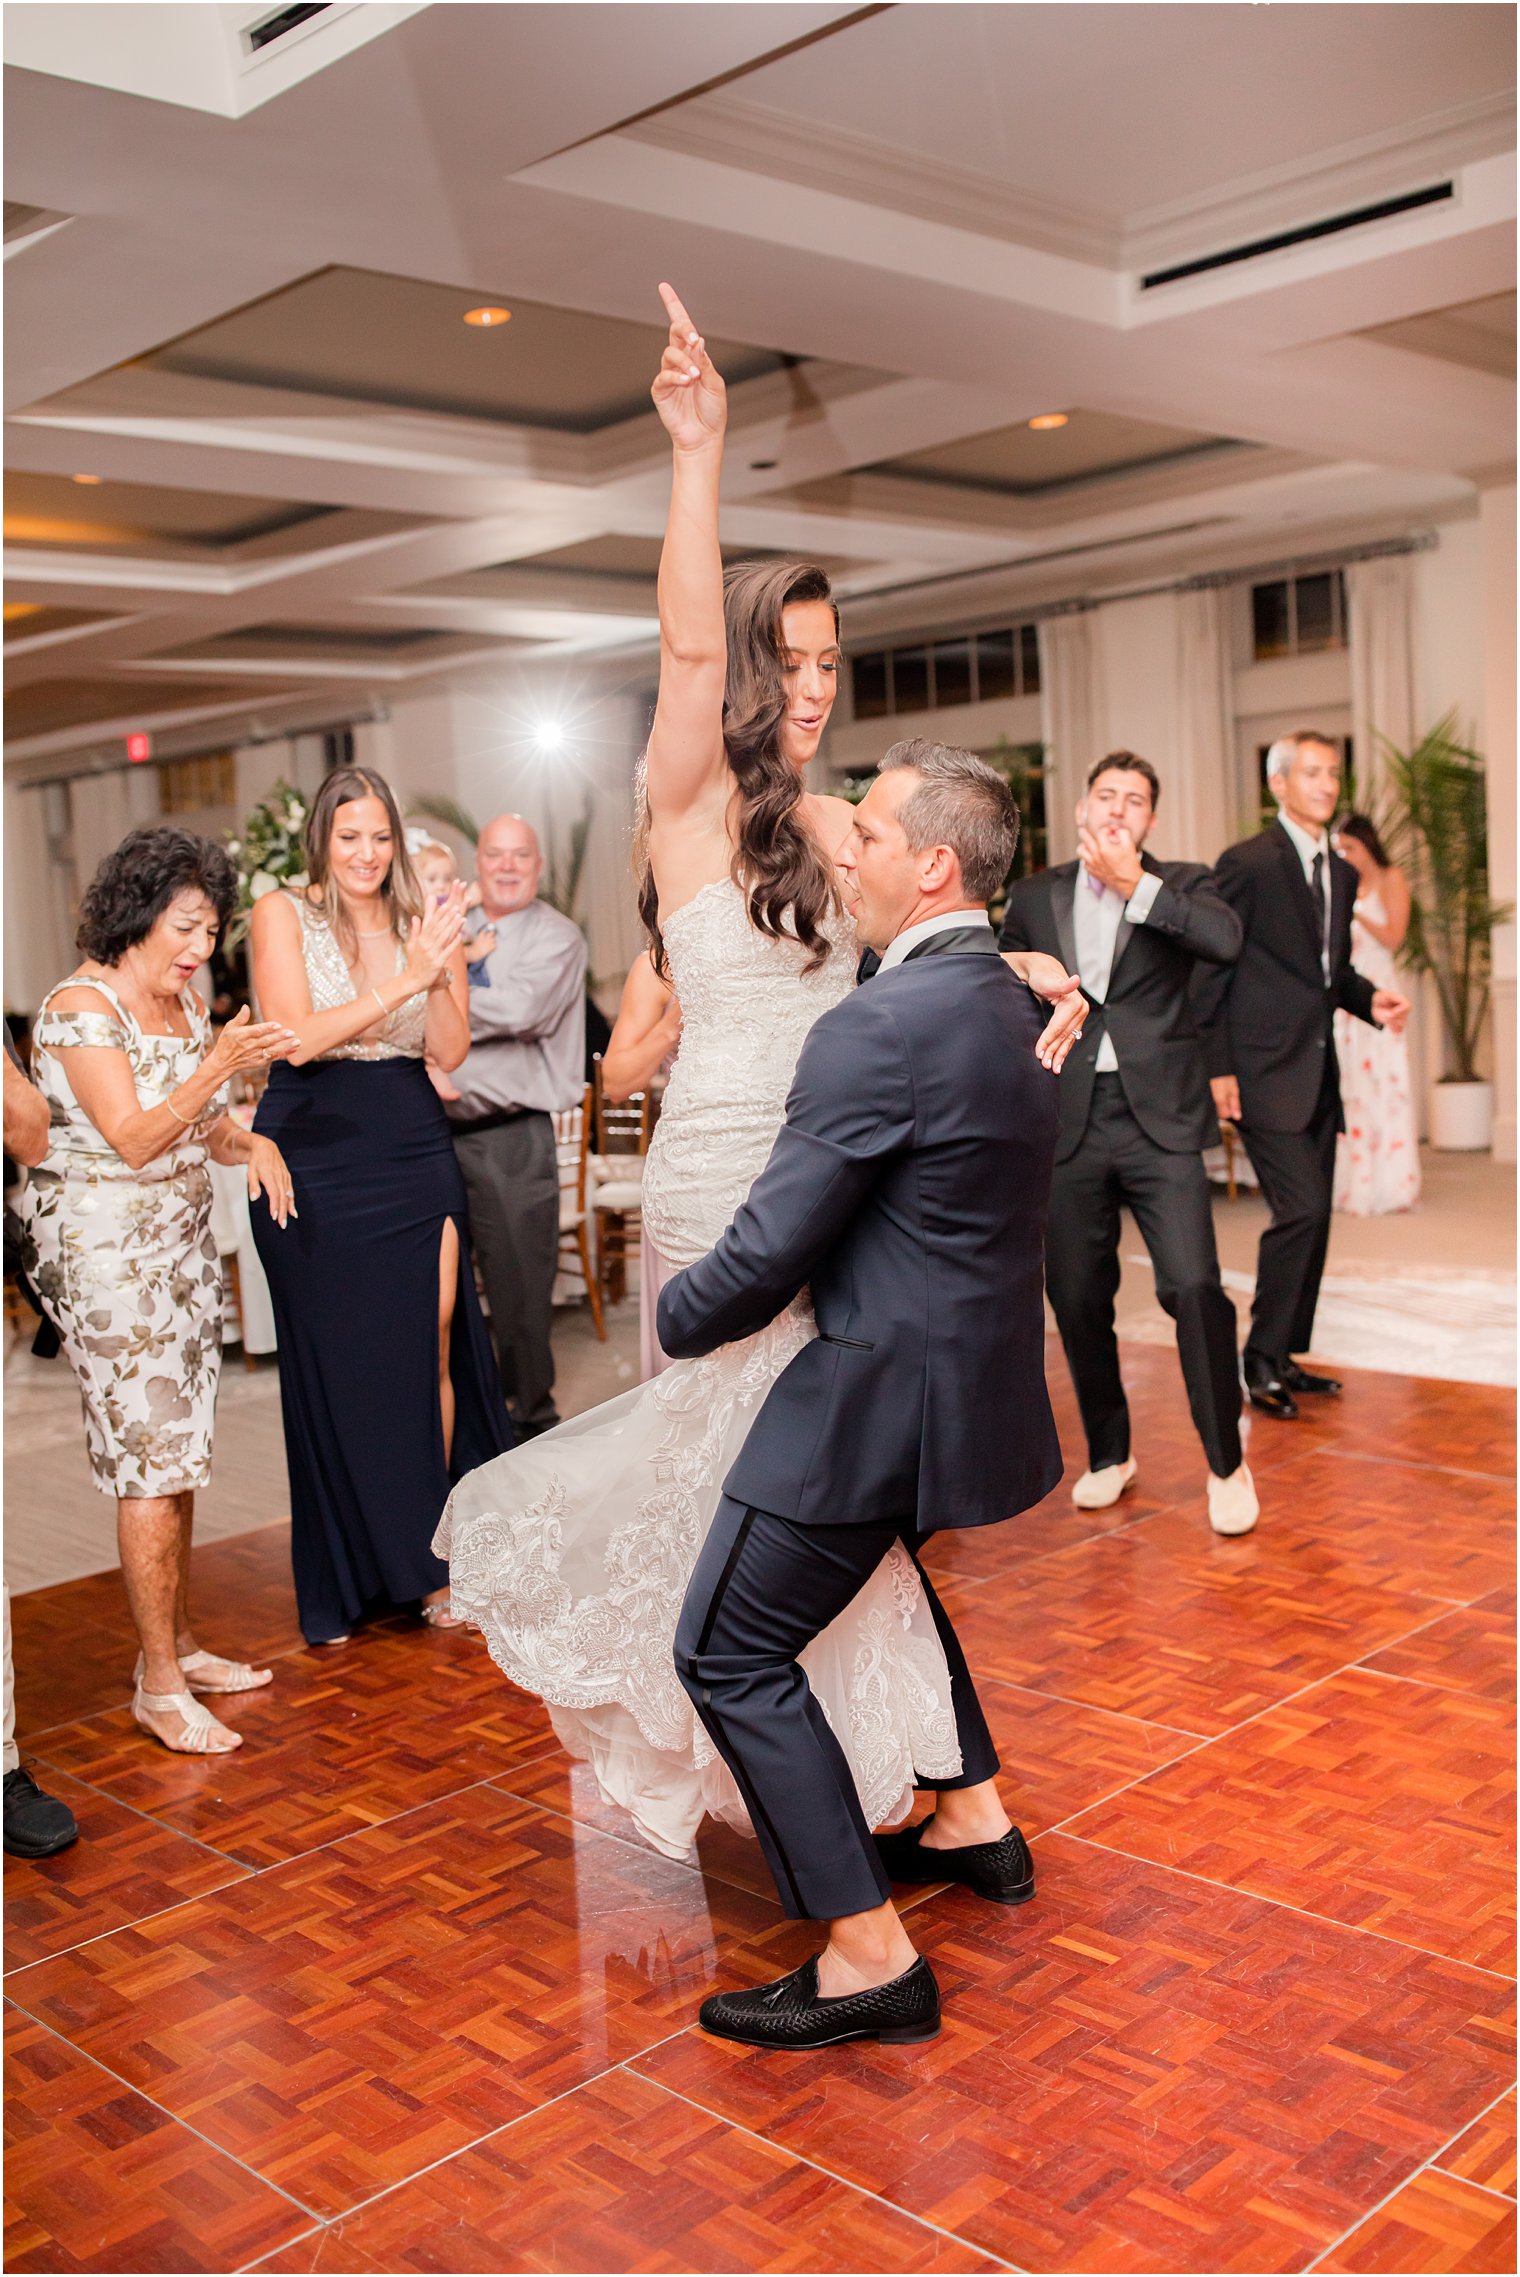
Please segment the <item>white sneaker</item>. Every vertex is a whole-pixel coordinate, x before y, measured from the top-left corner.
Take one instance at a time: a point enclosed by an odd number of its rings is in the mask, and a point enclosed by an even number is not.
[[[1207,1481],[1209,1519],[1212,1530],[1221,1536],[1241,1536],[1249,1533],[1257,1524],[1260,1506],[1250,1470],[1243,1462],[1235,1473],[1224,1479],[1211,1474]]]
[[[1089,1511],[1105,1509],[1114,1505],[1135,1479],[1138,1465],[1133,1457],[1124,1462],[1085,1472],[1072,1489],[1071,1499],[1076,1508]]]

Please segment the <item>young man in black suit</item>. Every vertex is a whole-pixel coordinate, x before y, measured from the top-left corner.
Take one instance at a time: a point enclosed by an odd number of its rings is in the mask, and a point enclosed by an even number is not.
[[[1012,862],[1018,815],[1005,782],[971,753],[914,740],[889,750],[838,859],[858,903],[861,940],[881,953],[878,972],[818,1020],[805,1042],[773,1155],[714,1251],[668,1281],[659,1299],[660,1342],[675,1357],[696,1356],[761,1329],[807,1285],[819,1329],[773,1384],[744,1442],[691,1578],[675,1641],[676,1672],[740,1788],[787,1914],[829,1924],[824,1952],[772,1986],[711,1995],[699,2020],[713,2034],[781,2050],[854,2039],[923,2040],[939,2030],[939,1991],[890,1901],[890,1883],[960,1881],[993,1902],[1019,1903],[1034,1893],[1031,1856],[996,1792],[997,1757],[951,1624],[919,1571],[948,1662],[961,1773],[940,1782],[936,1813],[909,1831],[872,1839],[846,1759],[809,1688],[797,1655],[846,1607],[886,1554],[935,1530],[996,1523],[1040,1501],[1062,1472],[1043,1370],[1042,1232],[1058,1118],[1056,1078],[1037,1053],[1043,1014],[1001,959],[985,906]]]
[[[1078,972],[1090,1006],[1083,1043],[1074,1048],[1061,1079],[1061,1121],[1047,1235],[1047,1285],[1076,1390],[1089,1450],[1089,1468],[1072,1491],[1079,1509],[1112,1506],[1137,1476],[1114,1323],[1122,1207],[1130,1208],[1153,1262],[1158,1298],[1174,1320],[1192,1415],[1207,1457],[1209,1519],[1216,1533],[1243,1534],[1260,1514],[1250,1471],[1242,1460],[1235,1311],[1221,1284],[1203,1152],[1217,1129],[1189,990],[1196,968],[1227,969],[1241,948],[1241,927],[1201,863],[1159,862],[1141,851],[1155,820],[1161,785],[1148,760],[1117,750],[1094,765],[1077,811],[1080,858],[1016,883],[1009,893],[1001,946],[1048,950]]]
[[[1316,731],[1299,731],[1272,744],[1266,767],[1280,815],[1269,829],[1226,850],[1215,867],[1218,890],[1245,928],[1239,961],[1212,973],[1199,989],[1198,1006],[1207,1041],[1213,1095],[1220,1119],[1237,1124],[1272,1216],[1259,1248],[1256,1294],[1244,1358],[1246,1389],[1254,1407],[1283,1420],[1297,1416],[1296,1396],[1338,1394],[1338,1380],[1305,1370],[1293,1356],[1309,1349],[1330,1228],[1336,1143],[1343,1121],[1332,1015],[1338,1008],[1398,1034],[1407,1022],[1409,1001],[1391,990],[1378,990],[1351,965],[1351,919],[1357,884],[1355,869],[1332,850],[1327,829],[1340,801],[1341,769],[1336,745]]]

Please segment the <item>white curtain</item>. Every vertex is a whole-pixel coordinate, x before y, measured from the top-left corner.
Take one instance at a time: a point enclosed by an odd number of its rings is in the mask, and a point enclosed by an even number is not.
[[[4,795],[5,848],[4,999],[8,1011],[33,1014],[47,989],[67,975],[77,961],[73,945],[74,919],[70,904],[70,879],[66,867],[52,855],[47,824],[48,800],[63,801],[65,786],[7,786]]]
[[[1234,760],[1235,727],[1227,594],[1223,587],[1210,586],[1178,592],[1177,740],[1174,763],[1166,769],[1162,815],[1169,856],[1210,863],[1239,835]]]
[[[1346,569],[1356,804],[1375,815],[1384,795],[1385,775],[1378,734],[1407,751],[1416,736],[1412,623],[1412,558],[1406,554],[1353,563]]]
[[[133,828],[159,820],[159,778],[156,766],[143,765],[72,778],[69,787],[75,879],[82,896],[102,861]]]
[[[1084,610],[1043,619],[1038,628],[1041,671],[1045,806],[1050,860],[1054,863],[1072,858],[1076,851],[1075,807],[1083,792],[1086,773],[1099,753],[1095,650],[1091,613]]]

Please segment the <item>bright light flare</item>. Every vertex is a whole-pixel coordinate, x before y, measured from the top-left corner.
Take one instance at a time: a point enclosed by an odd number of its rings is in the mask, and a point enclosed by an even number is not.
[[[566,734],[563,725],[554,719],[538,722],[533,731],[534,747],[542,754],[551,755],[559,752],[565,748]]]

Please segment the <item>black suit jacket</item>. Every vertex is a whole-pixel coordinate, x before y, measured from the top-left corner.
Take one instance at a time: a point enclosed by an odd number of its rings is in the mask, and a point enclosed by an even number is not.
[[[1206,865],[1141,858],[1145,870],[1163,881],[1149,914],[1141,926],[1120,920],[1105,1004],[1092,1001],[1081,1041],[1068,1056],[1060,1081],[1061,1124],[1056,1160],[1066,1161],[1079,1147],[1088,1123],[1098,1051],[1105,1033],[1112,1034],[1126,1101],[1147,1137],[1167,1152],[1194,1153],[1213,1143],[1217,1133],[1204,1054],[1190,993],[1196,962],[1226,966],[1240,953],[1241,923],[1220,896]],[[1078,971],[1074,898],[1080,887],[1080,864],[1070,861],[1016,883],[1010,890],[1001,938],[1002,948],[1039,950],[1059,957],[1071,972]]]
[[[1325,980],[1314,899],[1295,845],[1280,822],[1223,852],[1214,871],[1220,893],[1242,922],[1245,942],[1236,964],[1201,977],[1195,992],[1211,1076],[1234,1075],[1239,1082],[1243,1123],[1265,1131],[1296,1132],[1309,1127],[1326,1080],[1338,1085],[1333,1039],[1333,1012],[1340,1007],[1373,1024],[1373,985],[1351,965],[1351,919],[1357,881],[1352,866],[1333,852],[1330,857],[1329,982]]]
[[[922,1532],[990,1524],[1036,1503],[1060,1478],[1062,1465],[1044,1377],[1043,1236],[1058,1115],[1056,1080],[1034,1056],[1044,1014],[1001,961],[990,929],[933,935],[908,961],[876,976],[818,1020],[803,1046],[782,1129],[768,1164],[713,1252],[667,1282],[658,1301],[659,1340],[672,1357],[695,1356],[762,1329],[808,1284],[820,1331],[772,1385],[724,1485],[733,1498],[813,1527],[888,1519]]]

